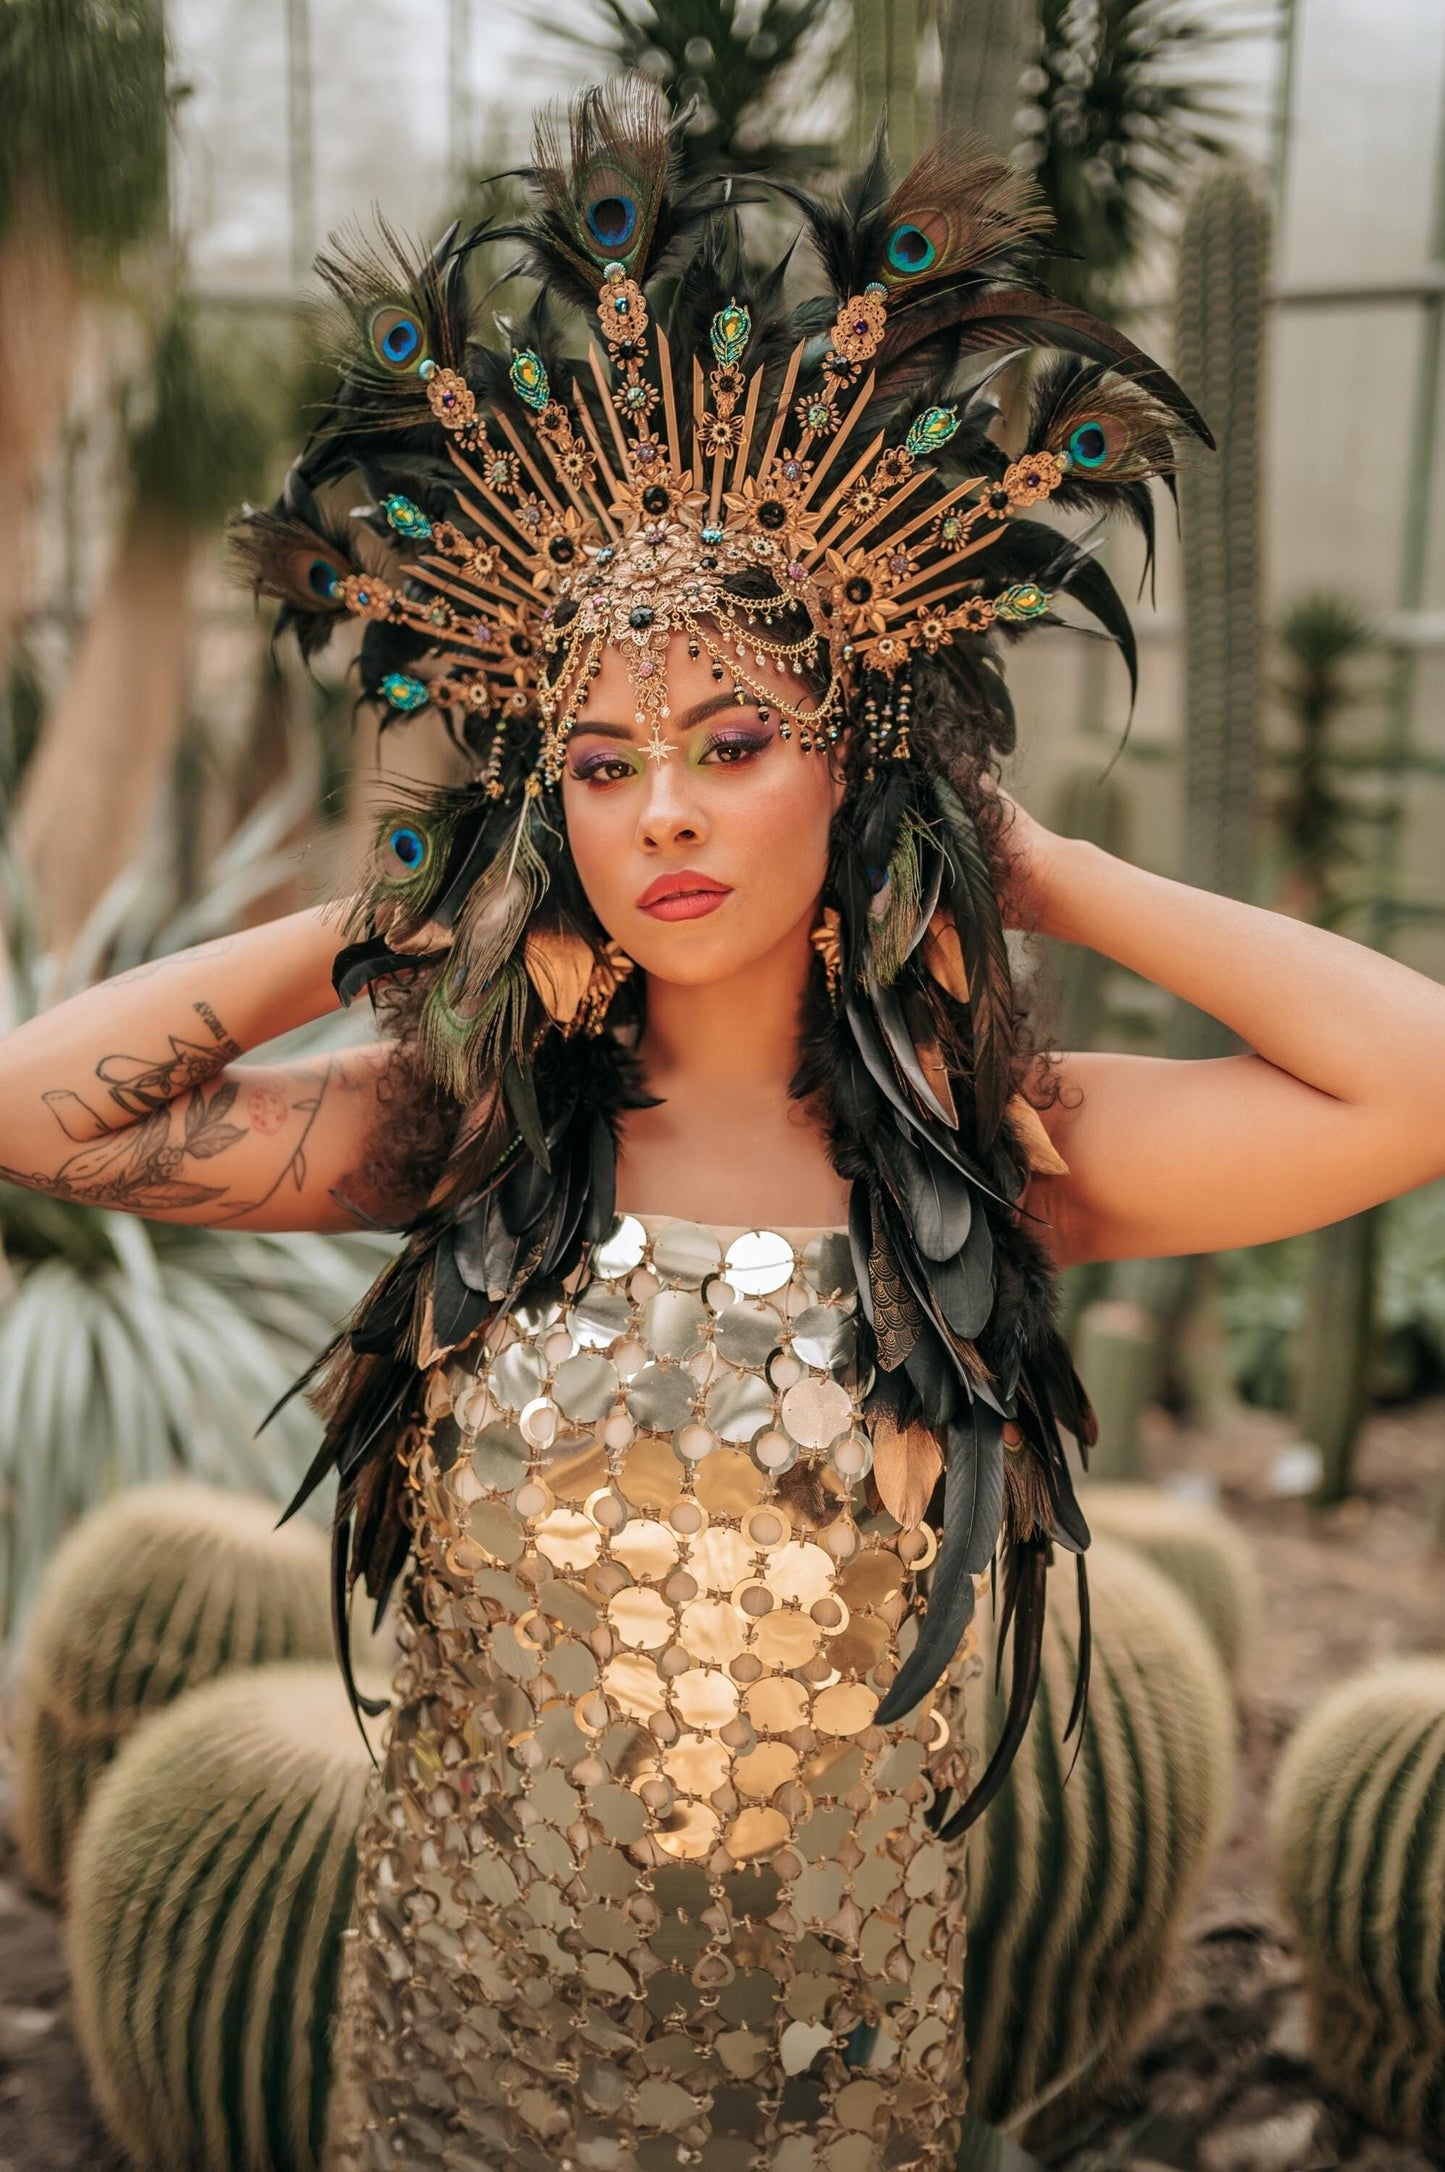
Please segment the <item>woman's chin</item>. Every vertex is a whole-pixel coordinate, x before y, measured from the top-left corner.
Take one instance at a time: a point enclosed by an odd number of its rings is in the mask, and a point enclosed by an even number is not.
[[[624,940],[622,946],[650,978],[683,986],[699,986],[727,980],[744,971],[772,946],[739,941],[739,930],[715,924],[723,916],[715,914],[693,920],[655,921],[648,918],[631,941]]]

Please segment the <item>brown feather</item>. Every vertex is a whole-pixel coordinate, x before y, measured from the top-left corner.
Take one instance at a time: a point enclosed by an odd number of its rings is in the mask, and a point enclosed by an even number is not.
[[[1096,425],[1106,448],[1101,465],[1079,470],[1085,482],[1117,484],[1141,481],[1173,472],[1177,463],[1166,409],[1148,391],[1122,374],[1100,375],[1096,368],[1063,378],[1056,394],[1030,430],[1027,450],[1067,453],[1072,433],[1085,424]]]
[[[912,1529],[923,1521],[938,1478],[944,1469],[943,1455],[934,1432],[919,1424],[899,1427],[892,1418],[882,1414],[872,1424],[873,1475],[882,1504],[903,1529]]]
[[[1006,1112],[1019,1144],[1023,1148],[1030,1171],[1040,1175],[1067,1175],[1070,1167],[1056,1149],[1038,1112],[1021,1093],[1014,1093],[1006,1104]]]
[[[935,910],[923,940],[923,961],[928,972],[958,1003],[966,1005],[970,1001],[968,981],[961,944],[951,911],[947,907],[941,906]]]
[[[600,280],[602,265],[613,260],[646,267],[674,158],[670,108],[662,91],[644,76],[631,75],[585,91],[569,105],[566,148],[559,116],[554,110],[539,116],[534,133],[534,178],[550,220],[551,235],[581,274]],[[636,206],[636,226],[625,245],[607,246],[586,225],[588,209],[605,198],[629,196]]]
[[[948,1122],[954,1129],[958,1128],[959,1118],[952,1090],[951,1077],[936,1038],[919,1036],[915,1040],[915,1047],[920,1066],[929,1085],[946,1114]]]
[[[551,1019],[564,1027],[574,1022],[586,997],[596,961],[591,945],[581,936],[567,931],[531,931],[525,937],[524,960],[529,978]]]
[[[1026,175],[977,136],[943,136],[928,149],[894,191],[883,216],[890,237],[903,223],[915,227],[932,246],[935,255],[924,271],[911,275],[890,264],[881,276],[895,290],[955,279],[966,272],[1009,269],[1020,252],[1045,236],[1053,226],[1053,214],[1039,189]]]

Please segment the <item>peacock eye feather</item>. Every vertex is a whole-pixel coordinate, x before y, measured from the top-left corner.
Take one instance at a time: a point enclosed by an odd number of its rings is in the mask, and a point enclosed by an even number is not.
[[[423,869],[429,853],[429,843],[420,830],[411,825],[402,824],[393,828],[387,840],[387,848],[407,875],[414,875]]]
[[[312,560],[307,570],[306,582],[308,587],[314,594],[327,601],[334,601],[338,596],[341,586],[341,577],[334,566],[324,558],[317,557]]]
[[[637,231],[638,213],[635,199],[622,193],[601,196],[587,207],[586,220],[589,231],[600,248],[614,255],[624,252],[630,245]]]
[[[1087,469],[1096,469],[1103,465],[1108,455],[1108,438],[1104,427],[1099,422],[1087,421],[1077,426],[1071,433],[1068,440],[1068,451],[1074,462]]]
[[[414,312],[399,304],[387,304],[376,310],[370,319],[369,338],[375,355],[385,369],[400,374],[415,372],[426,356],[426,336],[422,323]]]
[[[910,222],[905,222],[892,231],[887,246],[887,256],[890,267],[905,276],[916,276],[930,269],[936,260],[937,249],[934,243],[920,227]]]

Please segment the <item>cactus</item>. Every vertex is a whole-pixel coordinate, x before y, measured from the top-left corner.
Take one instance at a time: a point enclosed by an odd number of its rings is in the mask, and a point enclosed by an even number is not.
[[[1313,1710],[1286,1749],[1277,1773],[1269,1807],[1270,1853],[1280,1895],[1303,1952],[1312,2060],[1333,2090],[1377,2125],[1410,2139],[1432,2156],[1445,2148],[1445,1659],[1402,1660],[1342,1684]]]
[[[1184,877],[1199,887],[1242,898],[1252,893],[1261,687],[1261,417],[1264,371],[1265,282],[1269,249],[1269,213],[1250,170],[1230,160],[1208,165],[1189,195],[1179,246],[1176,372],[1215,432],[1219,450],[1185,454],[1179,483],[1183,539],[1185,660]],[[1207,1281],[1198,1268],[1163,1259],[1122,1265],[1111,1279],[1111,1296],[1140,1300],[1155,1317],[1160,1344],[1176,1346],[1187,1314],[1205,1300]],[[1236,1044],[1225,1026],[1181,1002],[1170,1021],[1169,1054],[1179,1058],[1218,1057]],[[1115,1413],[1105,1400],[1099,1407],[1101,1433],[1122,1432],[1130,1412]]]
[[[960,134],[977,133],[995,150],[1008,155],[1017,137],[1017,115],[1023,96],[1022,77],[1030,56],[1030,13],[1015,0],[943,0],[939,10],[940,61],[940,118],[943,126]]]
[[[912,165],[930,128],[919,80],[920,45],[929,12],[927,0],[853,0],[852,60],[854,81],[853,134],[855,155],[864,155],[881,120],[886,120],[893,166],[900,174]]]
[[[1354,1450],[1368,1402],[1368,1378],[1373,1349],[1377,1250],[1380,1219],[1378,1210],[1369,1210],[1321,1228],[1313,1238],[1300,1349],[1296,1414],[1301,1436],[1321,1450],[1321,1477],[1316,1497],[1319,1506],[1334,1506],[1352,1491]]]
[[[1137,1550],[1185,1596],[1203,1622],[1230,1680],[1237,1680],[1259,1611],[1259,1583],[1251,1551],[1242,1533],[1218,1510],[1185,1503],[1152,1487],[1090,1484],[1085,1495],[1085,1513],[1094,1535]]]
[[[1021,1751],[1002,1791],[970,1838],[970,1920],[964,1981],[971,2109],[1036,2144],[1079,2107],[1126,2051],[1164,1978],[1174,1941],[1227,1816],[1233,1753],[1233,1708],[1226,1681],[1208,1635],[1184,1599],[1141,1556],[1105,1541],[1090,1550],[1094,1643],[1090,1707],[1079,1752],[1060,1740],[1074,1690],[1078,1607],[1063,1577],[1051,1592],[1038,1705]]]
[[[1261,418],[1264,366],[1265,282],[1269,250],[1269,215],[1257,184],[1246,167],[1223,161],[1205,171],[1188,199],[1179,248],[1177,374],[1203,411],[1217,438],[1218,451],[1187,458],[1180,480],[1184,570],[1185,664],[1185,874],[1197,886],[1247,898],[1253,885],[1257,756],[1261,693]],[[1197,1015],[1179,1021],[1177,1053],[1218,1053],[1223,1029]]]
[[[1158,1353],[1154,1318],[1139,1301],[1116,1293],[1087,1303],[1079,1314],[1073,1338],[1075,1361],[1092,1400],[1098,1422],[1098,1439],[1091,1456],[1091,1469],[1102,1479],[1125,1481],[1139,1477],[1143,1460],[1139,1437],[1140,1419],[1153,1394],[1158,1371]]]
[[[320,2158],[331,2072],[331,2035],[343,1938],[354,1895],[356,1833],[371,1765],[333,1666],[290,1664],[232,1674],[190,1692],[138,1729],[99,1783],[74,1844],[68,1943],[77,2030],[95,2097],[118,2143],[150,2172],[313,2172]]]
[[[313,1525],[293,1524],[276,1530],[274,1504],[189,1483],[136,1489],[94,1509],[68,1534],[49,1564],[28,1633],[19,1686],[17,1834],[25,1873],[43,1893],[61,1895],[73,1835],[97,1776],[139,1719],[219,1672],[280,1659],[321,1659],[332,1651],[326,1541]]]

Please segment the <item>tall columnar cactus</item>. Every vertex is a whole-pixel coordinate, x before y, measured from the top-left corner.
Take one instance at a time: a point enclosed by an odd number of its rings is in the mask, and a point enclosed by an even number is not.
[[[1187,458],[1180,482],[1183,531],[1185,658],[1185,874],[1196,885],[1237,897],[1249,896],[1254,874],[1257,759],[1261,696],[1262,589],[1261,504],[1266,279],[1269,255],[1269,215],[1258,184],[1245,166],[1224,161],[1206,168],[1187,202],[1179,248],[1176,370],[1216,433],[1217,451]],[[1221,1028],[1197,1019],[1179,1026],[1191,1054],[1200,1040],[1215,1050]]]
[[[1094,1645],[1092,1690],[1081,1747],[1061,1739],[1074,1691],[1079,1623],[1070,1585],[1061,1580],[1050,1601],[1038,1707],[1006,1785],[971,1837],[968,1953],[964,1979],[972,2109],[1040,2142],[1056,2123],[1070,2118],[1124,2054],[1163,1981],[1174,1941],[1227,1817],[1233,1761],[1233,1708],[1225,1677],[1206,1631],[1183,1597],[1136,1553],[1103,1540],[1090,1550]]]
[[[1367,1407],[1370,1364],[1373,1352],[1376,1272],[1380,1219],[1378,1210],[1369,1210],[1321,1228],[1312,1242],[1300,1349],[1296,1414],[1301,1436],[1320,1450],[1321,1475],[1317,1498],[1321,1506],[1335,1505],[1351,1492],[1354,1450]]]
[[[1032,11],[1015,0],[939,0],[939,29],[941,49],[940,122],[947,129],[980,135],[994,150],[1008,154],[1017,139],[1016,119],[1023,95],[1021,79],[1031,51]]]
[[[855,155],[861,155],[870,143],[881,119],[886,118],[893,165],[900,173],[912,164],[930,128],[919,80],[920,46],[929,11],[929,0],[854,0],[852,42],[854,90],[853,131]]]
[[[354,1894],[356,1835],[370,1764],[333,1666],[284,1665],[227,1676],[192,1691],[140,1728],[100,1782],[75,1842],[69,1944],[76,2023],[94,2095],[116,2139],[147,2172],[312,2172],[319,2165],[331,2071],[331,2036],[342,1942]]]
[[[1176,372],[1216,434],[1217,450],[1186,453],[1179,483],[1183,529],[1185,668],[1185,877],[1197,886],[1235,897],[1249,896],[1254,876],[1256,796],[1262,675],[1261,423],[1265,368],[1265,288],[1271,226],[1265,200],[1249,168],[1223,159],[1206,167],[1189,194],[1179,245]],[[1122,1266],[1111,1278],[1111,1294],[1141,1302],[1157,1322],[1157,1341],[1172,1344],[1209,1287],[1200,1265],[1163,1260]],[[1185,1059],[1221,1055],[1234,1044],[1226,1028],[1192,1007],[1180,1003],[1170,1024],[1170,1054]],[[1097,1400],[1101,1437],[1133,1442],[1131,1411],[1111,1409],[1107,1395]],[[1110,1475],[1132,1476],[1135,1468],[1121,1461]],[[1126,1367],[1120,1375],[1132,1392],[1136,1376]]]
[[[274,1504],[197,1485],[138,1488],[96,1508],[75,1527],[53,1556],[29,1628],[19,1688],[18,1835],[24,1870],[42,1892],[61,1893],[73,1836],[93,1785],[123,1740],[144,1716],[219,1673],[279,1659],[322,1659],[331,1653],[327,1545],[316,1527],[295,1523],[276,1530]]]
[[[1258,1617],[1260,1601],[1258,1575],[1249,1544],[1237,1527],[1218,1510],[1186,1503],[1149,1486],[1092,1484],[1087,1488],[1085,1512],[1092,1531],[1099,1537],[1128,1546],[1144,1555],[1187,1599],[1203,1623],[1230,1679],[1237,1679]]]
[[[1271,1856],[1278,1889],[1303,1951],[1312,2059],[1332,2088],[1377,2124],[1411,2139],[1432,2154],[1445,2148],[1445,1659],[1401,1661],[1344,1683],[1313,1710],[1284,1752],[1269,1803]]]

